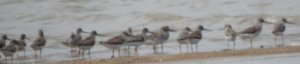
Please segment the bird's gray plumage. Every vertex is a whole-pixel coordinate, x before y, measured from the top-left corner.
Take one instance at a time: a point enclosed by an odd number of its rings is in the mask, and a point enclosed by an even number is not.
[[[286,29],[285,23],[291,24],[293,23],[288,22],[284,17],[282,20],[276,23],[275,24],[273,28],[273,31],[272,32],[275,44],[276,46],[277,44],[277,42],[276,41],[278,37],[281,37],[282,42],[281,46],[285,45],[284,44],[284,33]]]
[[[6,57],[11,57],[11,59],[13,59],[13,55],[17,52],[16,45],[18,45],[18,41],[16,40],[11,40],[10,44],[6,46],[1,49],[2,54],[5,56],[5,60],[8,58]]]
[[[168,40],[169,36],[169,32],[174,32],[175,30],[169,28],[169,26],[164,26],[157,32],[152,32],[151,35],[149,35],[148,39],[147,37],[148,41],[147,44],[153,45],[153,51],[156,53],[157,52],[156,47],[156,45],[161,44],[161,50],[163,53],[163,44]]]
[[[46,43],[46,39],[44,35],[43,30],[39,30],[39,37],[35,39],[31,45],[31,47],[35,52],[35,56],[37,57],[37,53],[36,52],[39,51],[40,51],[40,58],[42,54],[42,49],[45,47]]]
[[[227,41],[228,48],[230,48],[230,43],[228,42],[233,42],[233,50],[235,47],[235,42],[237,34],[234,30],[230,24],[226,24],[225,27],[225,38]]]
[[[189,27],[185,27],[185,28],[179,35],[177,39],[176,39],[179,44],[180,51],[181,53],[181,46],[182,44],[186,44],[187,49],[189,49],[189,46],[187,45],[189,45],[187,40],[187,36],[191,33],[191,29]]]
[[[262,23],[267,23],[263,18],[259,18],[258,21],[255,21],[255,24],[247,28],[240,32],[238,32],[238,37],[239,35],[241,39],[250,39],[251,48],[253,48],[253,42],[252,44],[253,39],[259,35],[262,30]]]

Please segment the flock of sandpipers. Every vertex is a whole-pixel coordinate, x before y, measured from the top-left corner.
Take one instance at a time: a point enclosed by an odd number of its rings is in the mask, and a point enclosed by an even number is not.
[[[112,50],[112,54],[111,58],[115,56],[115,51],[118,51],[119,57],[121,49],[127,50],[129,54],[129,51],[130,47],[134,47],[135,54],[139,55],[138,54],[138,52],[139,46],[144,45],[149,45],[153,46],[153,52],[156,53],[158,52],[158,45],[161,45],[160,50],[161,48],[161,52],[164,52],[164,43],[168,40],[169,36],[169,32],[175,32],[175,30],[167,26],[162,26],[159,31],[155,32],[150,31],[146,28],[143,28],[142,32],[141,33],[136,35],[132,33],[132,29],[130,28],[127,30],[122,32],[119,35],[112,37],[106,41],[100,41],[99,43],[107,48]],[[82,58],[84,58],[84,54],[87,50],[87,52],[90,58],[91,57],[90,53],[90,49],[93,47],[96,42],[96,36],[106,36],[104,35],[99,34],[95,31],[89,32],[84,31],[82,28],[78,28],[76,32],[77,33],[72,33],[69,40],[62,42],[64,46],[70,47],[72,53],[76,52],[77,55],[81,55]],[[237,36],[240,36],[242,40],[243,39],[248,39],[250,40],[251,48],[253,48],[253,42],[252,42],[255,37],[259,35],[262,30],[262,23],[269,23],[271,22],[267,22],[262,18],[258,18],[254,25],[251,26],[247,28],[240,32],[238,32],[234,31],[234,30],[230,24],[226,24],[224,28],[220,29],[225,31],[225,39],[227,40],[228,48],[231,49],[235,49],[235,41]],[[179,42],[180,53],[181,51],[181,45],[186,45],[188,50],[189,49],[193,51],[194,51],[194,49],[198,50],[198,44],[199,42],[202,38],[202,31],[213,31],[202,27],[204,26],[200,25],[194,30],[190,29],[192,28],[187,27],[180,33],[177,39],[178,44]],[[0,40],[0,50],[5,58],[7,61],[7,57],[11,57],[12,60],[15,53],[23,51],[25,56],[26,39],[31,40],[24,34],[22,34],[19,40],[13,39],[8,38],[6,35],[2,35],[2,37]],[[42,56],[42,51],[45,46],[47,41],[43,32],[43,30],[39,30],[38,33],[39,36],[36,38],[30,46],[35,52],[35,57],[37,58],[41,58]],[[284,40],[285,23],[293,24],[289,22],[284,18],[280,21],[275,23],[274,28],[272,33],[273,33],[275,44],[277,47],[277,41],[278,37],[281,37],[282,41],[282,43],[278,45],[284,46],[283,38]],[[81,33],[90,33],[89,37],[83,38],[82,38]],[[6,40],[10,40],[10,44],[6,45]],[[230,46],[230,42],[232,42],[233,46],[233,47]],[[39,56],[38,54],[37,56],[38,52],[39,50]],[[193,47],[196,46],[195,48]]]

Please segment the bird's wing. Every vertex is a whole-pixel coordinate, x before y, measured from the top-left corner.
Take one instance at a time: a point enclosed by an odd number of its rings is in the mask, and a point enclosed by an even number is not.
[[[151,33],[148,37],[148,39],[153,40],[155,40],[158,36],[159,34],[155,32],[153,33]]]
[[[256,31],[260,29],[256,28],[256,26],[253,26],[249,27],[239,33],[253,33],[258,32]]]
[[[273,30],[273,32],[284,32],[285,30],[285,26],[283,24],[279,24],[275,26]]]
[[[201,39],[202,38],[202,34],[196,31],[194,32],[193,32],[187,36],[188,39],[192,38],[192,39],[196,38],[194,39]]]
[[[95,41],[93,37],[88,37],[78,43],[76,44],[79,45],[94,45],[92,44],[96,42]]]
[[[139,42],[144,41],[144,38],[139,36],[135,36],[137,37],[132,37],[128,40],[125,42]]]
[[[16,48],[13,48],[13,46],[9,46],[11,45],[5,47],[1,50],[3,51],[7,51],[14,52],[16,51]]]
[[[125,40],[122,36],[116,36],[112,38],[110,38],[107,42],[107,43],[112,44],[122,44],[126,41]]]
[[[36,39],[33,43],[33,45],[35,45],[42,46],[46,44],[46,39],[44,37],[40,37]]]

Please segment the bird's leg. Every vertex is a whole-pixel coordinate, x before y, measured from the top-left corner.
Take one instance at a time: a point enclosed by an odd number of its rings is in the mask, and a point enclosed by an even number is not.
[[[277,46],[276,35],[274,38],[275,46]]]
[[[19,53],[17,51],[16,56],[17,54],[17,58],[19,58]]]
[[[114,49],[112,50],[112,54],[111,58],[114,58]]]
[[[135,46],[135,54],[138,55],[138,46]]]
[[[284,45],[284,35],[281,36],[282,44],[282,48]]]
[[[228,39],[227,42],[228,49],[230,49],[230,44]]]
[[[26,56],[26,50],[25,48],[23,52],[24,56],[25,58]]]
[[[250,40],[251,48],[253,48],[253,39]]]
[[[89,58],[91,58],[91,55],[90,50],[88,50]]]
[[[42,58],[42,50],[40,50],[40,58]]]
[[[13,64],[13,56],[11,56],[11,63]]]
[[[181,46],[181,44],[179,44],[179,49],[181,54],[182,53]]]
[[[233,43],[233,49],[235,49],[235,45],[236,45],[234,40]]]
[[[193,50],[193,45],[191,43],[191,52],[195,52]]]
[[[84,58],[85,54],[84,56],[84,51],[82,51],[82,56],[83,60]]]
[[[37,50],[35,50],[35,56],[37,59]]]
[[[81,55],[81,50],[78,50],[78,53],[76,54]]]
[[[189,44],[186,44],[186,47],[188,53],[189,48]]]
[[[127,46],[127,56],[130,56],[130,46]]]
[[[198,52],[198,42],[196,45],[196,52]]]
[[[163,54],[164,52],[164,44],[162,42],[161,46],[161,50]]]
[[[5,61],[7,62],[7,57],[5,57]]]
[[[153,53],[154,53],[158,52],[156,51],[156,47],[157,46],[153,45]]]
[[[70,53],[72,53],[73,52],[71,47],[70,49]]]
[[[121,49],[118,49],[118,53],[119,57],[121,57],[120,50]]]

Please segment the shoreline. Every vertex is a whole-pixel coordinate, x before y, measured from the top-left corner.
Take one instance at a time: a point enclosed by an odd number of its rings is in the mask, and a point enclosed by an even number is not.
[[[203,52],[187,53],[177,54],[173,54],[169,55],[163,54],[159,55],[147,56],[133,56],[129,57],[111,58],[107,59],[89,60],[77,60],[63,61],[52,63],[55,64],[133,64],[146,63],[157,62],[176,61],[180,61],[198,59],[202,59],[219,58],[230,57],[249,56],[256,56],[267,55],[276,54],[291,53],[295,53],[300,52],[300,46],[287,46],[285,47],[267,48],[256,48],[252,49],[234,50],[225,50],[221,51]]]

